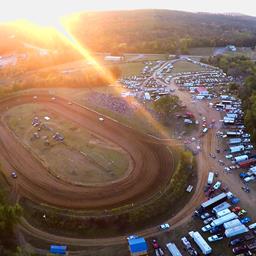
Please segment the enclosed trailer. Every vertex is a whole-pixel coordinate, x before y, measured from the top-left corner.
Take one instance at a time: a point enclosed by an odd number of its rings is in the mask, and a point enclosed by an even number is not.
[[[226,193],[222,193],[202,203],[201,206],[204,210],[210,207],[213,207],[220,203],[221,203],[226,200],[227,196]]]
[[[242,168],[247,168],[254,164],[256,164],[256,159],[254,158],[250,158],[250,159],[240,162],[239,161],[239,166]]]
[[[229,144],[233,145],[234,144],[239,144],[243,141],[242,140],[241,138],[231,138],[233,139],[229,139]]]
[[[225,232],[225,236],[229,238],[235,236],[248,232],[249,230],[246,226],[242,224],[243,225],[236,226],[232,228],[226,229]]]
[[[204,255],[208,255],[208,254],[212,253],[212,249],[201,235],[199,232],[192,232],[194,231],[190,232],[190,234],[194,241],[198,246],[201,250]]]
[[[237,145],[239,146],[230,147],[230,153],[237,153],[245,150],[245,147],[242,145]]]
[[[212,212],[216,214],[220,211],[227,209],[232,206],[227,202],[224,202],[220,204],[213,208]]]
[[[211,225],[212,227],[219,226],[234,219],[236,219],[239,217],[234,213],[232,212],[220,218],[216,219],[211,222]]]
[[[240,220],[239,219],[236,219],[232,220],[223,224],[224,228],[227,229],[232,228],[238,226],[242,224]]]
[[[173,243],[170,243],[166,244],[166,245],[169,251],[172,256],[182,256],[181,252],[179,250],[175,244]]]
[[[241,156],[234,157],[235,162],[238,163],[245,161],[249,159],[248,155],[239,155]]]
[[[220,218],[232,212],[228,209],[225,209],[216,213],[217,218]]]

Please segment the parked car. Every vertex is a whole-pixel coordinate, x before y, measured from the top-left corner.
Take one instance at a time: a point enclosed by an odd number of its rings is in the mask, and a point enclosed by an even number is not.
[[[242,186],[244,187],[241,187],[243,191],[247,192],[245,193],[250,193],[250,188],[246,186]]]
[[[209,218],[204,220],[203,223],[206,225],[213,221],[215,218],[216,217],[209,217]]]
[[[238,216],[241,216],[247,213],[247,211],[243,209],[238,212]]]
[[[127,241],[128,240],[134,239],[139,237],[136,235],[131,235],[127,237]]]
[[[219,226],[215,226],[217,227],[214,227],[208,231],[212,234],[216,234],[222,231],[222,228]]]
[[[99,119],[99,121],[103,122],[104,120],[104,118],[102,117],[97,118]]]
[[[208,224],[208,225],[205,226],[200,229],[204,232],[210,231],[212,228],[212,226]]]
[[[249,229],[255,229],[256,227],[256,222],[248,226]]]
[[[241,207],[237,206],[233,208],[232,207],[231,211],[236,213],[242,210]]]
[[[218,181],[214,184],[213,188],[216,190],[220,188],[221,187],[221,183],[222,182]]]
[[[231,199],[231,203],[234,205],[239,203],[240,201],[240,199],[236,197],[234,197]]]
[[[242,224],[246,224],[252,221],[253,220],[249,217],[245,217],[240,220]]]
[[[245,235],[244,236],[243,238],[247,241],[249,241],[255,238],[255,236],[251,233],[249,233]]]
[[[208,241],[211,242],[213,242],[218,241],[224,239],[222,238],[224,237],[219,234],[215,235],[214,235],[210,237],[208,237]]]
[[[230,246],[235,246],[244,242],[246,240],[243,238],[238,238],[231,240],[229,243]]]
[[[199,217],[203,220],[210,217],[210,214],[206,212],[206,213],[203,214]]]
[[[160,248],[160,247],[156,239],[153,239],[152,242],[153,248],[156,249]]]
[[[255,177],[253,176],[247,176],[249,177],[245,177],[244,180],[245,182],[249,182],[255,180]]]
[[[235,255],[236,254],[247,252],[248,250],[246,245],[240,245],[242,246],[234,247],[232,250]]]

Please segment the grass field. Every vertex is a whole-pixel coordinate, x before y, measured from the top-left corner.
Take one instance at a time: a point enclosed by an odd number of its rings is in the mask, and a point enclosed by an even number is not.
[[[189,55],[202,56],[209,56],[213,55],[214,49],[214,47],[199,47],[197,48],[190,48],[189,51]]]
[[[241,56],[241,55],[251,59],[256,60],[256,50],[252,50],[251,48],[241,47],[242,48],[237,48],[237,51],[235,52],[228,51],[224,53],[226,54],[224,55],[233,56],[231,57],[236,56]]]
[[[193,72],[206,70],[205,68],[201,67],[201,66],[190,62],[184,61],[179,61],[177,62],[173,65],[174,67],[172,71],[172,74],[183,72]]]
[[[21,140],[21,141],[31,149],[55,175],[67,181],[72,182],[77,184],[100,183],[116,180],[124,175],[128,169],[129,165],[129,158],[122,149],[87,130],[67,121],[54,113],[45,109],[41,104],[26,104],[21,106],[10,109],[7,113],[5,117],[9,126]],[[39,117],[42,125],[43,124],[47,127],[40,126],[41,131],[31,125],[32,120],[35,116]],[[63,142],[56,141],[51,137],[57,132],[65,137]],[[51,118],[48,122],[44,120],[45,115]],[[40,138],[34,138],[33,135],[36,131]],[[46,143],[47,139],[50,144]]]
[[[129,62],[131,63],[126,63],[116,64],[120,69],[122,73],[122,77],[134,75],[139,75],[143,69],[144,65],[143,62]]]

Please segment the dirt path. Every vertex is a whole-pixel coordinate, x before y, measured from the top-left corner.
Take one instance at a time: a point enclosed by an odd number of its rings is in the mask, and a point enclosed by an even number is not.
[[[85,128],[94,132],[116,144],[125,150],[130,156],[133,161],[133,169],[128,176],[123,179],[106,184],[95,186],[76,186],[58,179],[45,170],[44,166],[23,146],[3,122],[0,122],[0,142],[2,145],[0,149],[1,154],[0,159],[3,164],[4,173],[11,184],[16,183],[20,194],[33,200],[39,203],[42,202],[61,207],[66,207],[84,209],[106,209],[114,206],[140,202],[142,200],[146,199],[158,191],[159,187],[165,186],[171,177],[172,173],[172,156],[165,145],[157,144],[155,139],[139,133],[111,120],[107,119],[103,122],[98,121],[99,116],[92,112],[75,104],[69,106],[66,100],[58,97],[55,101],[51,101],[49,96],[39,95],[36,102],[40,102],[45,107]],[[16,97],[0,102],[0,114],[3,114],[7,108],[31,102],[33,95]],[[17,171],[18,179],[14,181],[9,175],[14,168]]]

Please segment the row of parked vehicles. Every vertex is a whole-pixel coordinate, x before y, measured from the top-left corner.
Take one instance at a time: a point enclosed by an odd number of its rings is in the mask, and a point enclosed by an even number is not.
[[[248,187],[248,183],[256,180],[256,152],[253,145],[251,144],[250,135],[246,131],[245,127],[243,123],[243,118],[244,114],[241,108],[241,101],[232,96],[226,95],[220,95],[221,103],[217,104],[224,112],[225,110],[225,115],[223,120],[225,130],[223,132],[219,131],[216,135],[226,139],[228,147],[225,150],[227,153],[225,157],[226,159],[231,161],[232,165],[238,167],[234,169],[247,169],[246,171],[242,171],[239,176],[245,184],[240,188],[249,194],[250,188]],[[223,167],[228,172],[232,170],[230,167]]]
[[[232,248],[232,252],[236,255],[253,255],[253,253],[256,253],[256,223],[252,223],[252,219],[247,215],[247,211],[238,206],[237,207],[238,200],[234,200],[234,195],[230,192],[226,193],[221,193],[201,204],[200,208],[195,211],[194,215],[203,221],[204,226],[200,229],[207,237],[205,240],[199,232],[190,232],[190,236],[192,237],[199,247],[204,255],[209,255],[212,251],[212,247],[207,243],[211,243],[222,240],[227,238],[230,239],[229,244]]]

